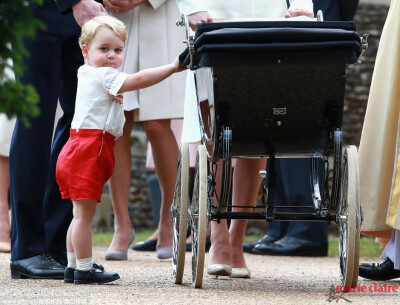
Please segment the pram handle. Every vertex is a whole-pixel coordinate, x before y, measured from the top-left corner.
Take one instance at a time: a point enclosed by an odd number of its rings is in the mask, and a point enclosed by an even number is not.
[[[189,53],[190,61],[188,68],[193,70],[197,68],[197,66],[193,64],[193,59],[195,51],[194,44],[194,37],[193,33],[190,28],[188,20],[187,15],[183,13],[181,16],[181,19],[176,21],[176,25],[179,26],[183,26],[185,27],[186,35],[186,40],[183,40],[183,43],[187,44],[188,49]],[[216,18],[215,17],[214,22],[223,22],[236,21],[241,20],[237,18]],[[324,20],[323,15],[323,11],[319,10],[316,15],[315,21],[322,21]],[[275,19],[261,19],[264,21],[269,20],[277,20]],[[242,20],[246,20],[247,19],[240,19]],[[284,19],[286,18],[281,18]]]
[[[183,40],[183,43],[186,43],[189,51],[190,61],[189,65],[188,66],[189,69],[196,69],[197,67],[193,65],[193,58],[195,50],[194,47],[194,35],[192,35],[191,30],[189,26],[189,23],[186,14],[181,14],[181,19],[176,21],[176,25],[179,26],[185,26],[187,40]]]

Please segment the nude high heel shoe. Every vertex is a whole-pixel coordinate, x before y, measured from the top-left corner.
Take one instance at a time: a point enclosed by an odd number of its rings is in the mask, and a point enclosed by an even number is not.
[[[171,247],[158,247],[157,245],[156,250],[157,258],[160,259],[167,259],[172,258],[173,254],[173,248]]]
[[[251,270],[247,268],[232,268],[232,274],[229,276],[232,278],[251,278]]]
[[[222,276],[231,276],[232,272],[232,268],[230,265],[224,264],[212,264],[207,267],[207,272],[209,275]]]
[[[127,246],[127,250],[125,251],[111,250],[107,250],[104,255],[106,261],[107,260],[119,260],[119,261],[123,260],[127,260],[127,253],[130,245],[133,241],[135,237],[135,231],[133,227],[131,227],[131,234],[130,239]]]

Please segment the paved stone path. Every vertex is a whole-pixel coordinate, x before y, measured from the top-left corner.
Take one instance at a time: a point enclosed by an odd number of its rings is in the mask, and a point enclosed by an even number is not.
[[[399,293],[388,293],[374,292],[385,283],[360,280],[359,284],[368,290],[372,287],[373,292],[348,293],[339,298],[340,294],[336,293],[330,293],[331,288],[340,283],[338,258],[269,257],[250,254],[246,256],[249,267],[252,271],[252,279],[244,279],[216,278],[205,274],[202,289],[194,289],[191,285],[190,253],[187,253],[183,285],[174,285],[171,274],[172,266],[171,260],[159,261],[153,252],[141,252],[129,251],[129,260],[124,262],[110,262],[102,259],[105,248],[97,247],[94,250],[94,258],[108,270],[118,272],[122,279],[106,285],[83,285],[65,284],[60,280],[11,280],[9,266],[9,254],[0,254],[0,304],[105,304],[109,305],[118,304],[229,304],[347,304],[349,300],[354,304],[397,304],[399,300]],[[390,281],[388,285],[400,286],[400,281]]]

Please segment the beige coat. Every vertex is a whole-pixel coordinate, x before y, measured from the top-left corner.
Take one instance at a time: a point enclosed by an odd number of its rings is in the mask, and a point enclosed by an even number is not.
[[[113,14],[118,18],[125,22],[129,33],[125,54],[125,61],[122,69],[124,72],[133,73],[143,69],[164,65],[173,61],[186,47],[183,41],[185,37],[185,28],[176,26],[176,20],[180,19],[180,12],[175,0],[149,0],[149,3],[143,4],[131,11],[123,14]],[[124,102],[125,110],[131,110],[137,108],[140,104],[139,113],[139,120],[143,121],[160,119],[183,118],[184,97],[185,91],[186,73],[178,73],[158,84],[149,88],[130,93],[124,93]]]
[[[398,207],[400,196],[400,164],[398,160],[399,145],[400,89],[400,0],[392,0],[391,5],[382,34],[375,65],[361,140],[359,152],[361,204],[364,215],[362,230],[366,235],[377,236],[385,236],[385,231],[393,229],[400,229],[400,211]]]

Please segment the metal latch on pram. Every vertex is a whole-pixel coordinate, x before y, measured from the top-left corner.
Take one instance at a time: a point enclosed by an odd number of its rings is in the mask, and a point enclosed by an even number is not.
[[[190,29],[188,20],[186,14],[181,14],[181,19],[176,21],[176,25],[179,26],[185,26],[187,40],[183,40],[183,43],[186,43],[188,47],[190,59],[190,62],[188,66],[189,69],[195,69],[198,67],[193,65],[193,59],[195,51],[194,46],[194,37],[191,33],[191,29]]]

